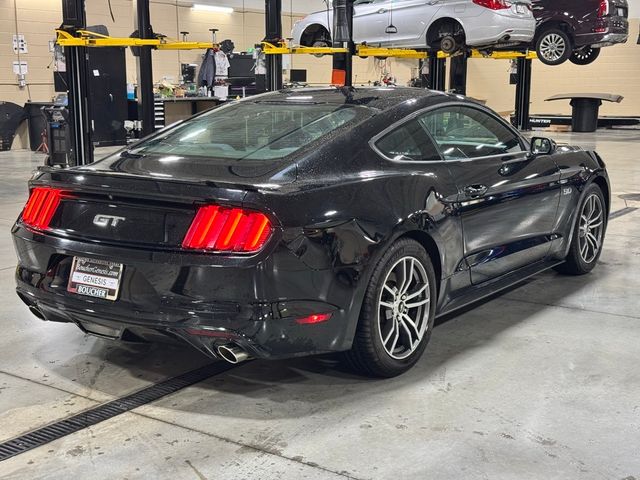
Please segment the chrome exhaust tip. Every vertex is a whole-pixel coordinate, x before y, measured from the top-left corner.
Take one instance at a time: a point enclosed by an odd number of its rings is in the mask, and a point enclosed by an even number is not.
[[[237,364],[242,362],[250,358],[250,355],[244,350],[238,346],[234,344],[225,345],[219,346],[217,350],[219,355],[226,361],[233,364]]]
[[[34,305],[31,305],[28,307],[32,314],[38,318],[42,320],[46,320],[45,316],[44,315],[40,309]]]

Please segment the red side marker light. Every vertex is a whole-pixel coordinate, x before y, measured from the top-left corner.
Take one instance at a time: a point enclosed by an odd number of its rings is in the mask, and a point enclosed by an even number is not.
[[[319,314],[313,314],[303,318],[296,319],[296,323],[301,324],[314,324],[321,323],[327,321],[331,318],[332,314],[330,313],[323,313]]]

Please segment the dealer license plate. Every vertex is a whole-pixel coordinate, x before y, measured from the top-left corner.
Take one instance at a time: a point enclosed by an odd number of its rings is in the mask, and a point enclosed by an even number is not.
[[[123,268],[123,264],[108,261],[92,259],[81,257],[74,257],[69,279],[67,290],[68,292],[81,295],[115,301],[118,295]]]

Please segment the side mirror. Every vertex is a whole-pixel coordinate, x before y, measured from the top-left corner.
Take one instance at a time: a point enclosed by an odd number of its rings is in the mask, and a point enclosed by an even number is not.
[[[533,137],[531,141],[531,153],[534,155],[549,155],[555,152],[557,147],[556,143],[551,139],[544,137]]]

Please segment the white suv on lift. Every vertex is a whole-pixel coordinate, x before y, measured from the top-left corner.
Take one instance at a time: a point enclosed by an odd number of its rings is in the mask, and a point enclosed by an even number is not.
[[[466,46],[484,49],[509,48],[526,45],[531,42],[535,34],[536,22],[532,12],[530,0],[356,0],[354,5],[353,36],[354,42],[385,46],[438,50],[453,53]],[[292,33],[294,43],[303,46],[328,46],[331,42],[331,31],[333,27],[333,12],[331,7],[324,11],[311,14],[295,24]]]

